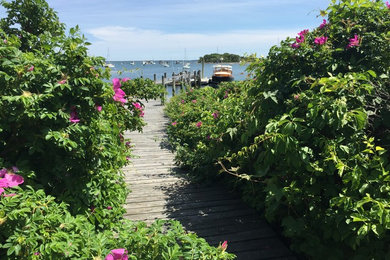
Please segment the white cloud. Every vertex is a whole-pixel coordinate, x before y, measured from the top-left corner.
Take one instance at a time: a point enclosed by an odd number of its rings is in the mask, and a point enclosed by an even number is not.
[[[213,34],[189,33],[167,33],[155,30],[143,30],[138,28],[130,27],[110,26],[112,27],[102,27],[89,30],[89,33],[96,39],[91,47],[90,51],[92,55],[106,56],[108,48],[110,51],[110,60],[131,60],[154,59],[183,59],[185,48],[188,59],[196,59],[202,55],[214,52],[218,49],[220,53],[227,52],[239,54],[250,53],[266,54],[269,48],[289,36],[293,37],[300,30],[271,30],[235,31]]]

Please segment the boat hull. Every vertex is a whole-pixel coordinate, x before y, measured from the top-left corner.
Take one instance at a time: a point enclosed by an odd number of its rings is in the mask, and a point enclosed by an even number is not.
[[[212,76],[212,78],[210,82],[210,84],[219,84],[221,82],[230,82],[234,80],[234,77],[232,76]]]

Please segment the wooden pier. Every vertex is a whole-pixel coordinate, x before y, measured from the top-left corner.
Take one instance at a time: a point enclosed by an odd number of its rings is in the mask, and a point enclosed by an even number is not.
[[[210,185],[204,185],[193,183],[186,177],[186,173],[174,164],[174,155],[167,147],[165,130],[168,120],[163,114],[163,107],[159,101],[148,101],[145,108],[145,120],[147,124],[142,133],[134,132],[129,132],[124,136],[131,138],[131,142],[134,146],[134,154],[138,157],[132,159],[132,164],[124,168],[126,182],[132,191],[127,198],[125,207],[127,211],[124,217],[137,221],[143,221],[150,223],[157,219],[172,219],[180,221],[187,231],[196,233],[201,237],[205,238],[211,245],[217,246],[224,241],[228,241],[228,251],[237,255],[237,259],[249,260],[264,259],[296,259],[272,229],[255,210],[245,205],[237,195],[217,183]]]
[[[173,73],[168,77],[167,73],[164,73],[164,75],[162,75],[161,79],[157,79],[156,74],[154,74],[154,82],[157,84],[162,84],[165,86],[186,86],[184,85],[198,87],[209,84],[209,78],[205,77],[202,78],[200,70],[197,71],[193,71],[193,72],[186,71],[178,73]]]

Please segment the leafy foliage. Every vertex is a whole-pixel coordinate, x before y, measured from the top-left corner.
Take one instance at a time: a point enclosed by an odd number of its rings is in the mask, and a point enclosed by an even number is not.
[[[240,62],[241,58],[239,55],[227,53],[221,54],[215,53],[211,53],[213,54],[207,54],[202,57],[199,58],[199,62],[203,62],[202,61],[211,63],[230,62]]]
[[[12,178],[12,174],[17,170],[19,180],[11,185],[1,185],[7,188],[6,193],[1,190],[0,205],[0,258],[15,259],[101,259],[114,248],[123,247],[129,250],[130,259],[229,259],[233,257],[223,249],[211,247],[202,239],[193,234],[187,234],[177,222],[159,222],[149,227],[142,223],[133,223],[122,219],[124,211],[123,205],[128,192],[120,169],[127,164],[131,153],[130,141],[123,138],[124,130],[141,131],[144,126],[142,100],[159,98],[165,89],[149,80],[139,79],[115,79],[113,84],[109,83],[110,71],[104,68],[104,59],[100,57],[90,57],[87,53],[88,44],[77,28],[71,28],[68,35],[65,34],[65,26],[59,22],[57,15],[44,0],[29,0],[1,1],[9,16],[0,20],[0,180],[4,182],[3,177]],[[16,188],[12,188],[17,184],[23,184]]]
[[[190,162],[190,167],[203,167],[219,162],[224,172],[250,182],[241,186],[244,196],[253,205],[262,210],[270,221],[282,225],[285,235],[291,238],[292,247],[297,251],[317,259],[385,259],[389,257],[389,183],[388,173],[390,169],[388,151],[390,146],[389,131],[390,85],[389,81],[390,53],[389,35],[390,21],[390,10],[383,2],[366,0],[333,2],[327,10],[322,12],[328,19],[312,31],[304,30],[294,39],[288,38],[279,45],[272,47],[267,57],[253,61],[248,68],[255,78],[251,84],[244,82],[244,90],[239,97],[232,97],[238,100],[243,96],[243,103],[227,110],[225,119],[239,115],[235,122],[219,129],[219,133],[229,133],[232,141],[222,143],[222,148],[211,141],[202,146],[206,155],[218,150],[220,158],[210,157],[203,161]],[[182,140],[176,135],[186,127],[179,124],[169,129],[178,150],[185,149],[189,154],[182,158],[190,158],[197,152],[186,147],[197,147],[204,143],[198,133]],[[215,107],[225,103],[217,99],[209,99],[207,105],[201,103],[187,117],[195,116],[194,122],[205,113],[210,113],[209,107]],[[201,124],[204,129],[214,128],[216,124],[208,122]],[[171,114],[172,120],[179,118],[178,112]]]
[[[0,233],[5,242],[0,246],[6,250],[7,259],[102,259],[109,253],[111,248],[127,248],[129,259],[233,259],[233,255],[227,253],[221,247],[217,248],[211,247],[201,238],[192,233],[186,233],[177,221],[158,221],[148,227],[142,222],[137,223],[126,220],[113,224],[112,229],[97,232],[94,225],[89,222],[86,216],[81,215],[73,216],[68,212],[65,203],[56,203],[54,197],[48,196],[41,190],[36,191],[30,187],[26,187],[25,190],[17,189],[18,195],[7,198],[3,198],[0,202]],[[110,210],[105,209],[106,213]]]

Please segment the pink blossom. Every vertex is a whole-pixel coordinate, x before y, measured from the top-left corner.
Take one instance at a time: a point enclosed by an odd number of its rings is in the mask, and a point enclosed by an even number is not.
[[[323,19],[323,22],[320,24],[319,28],[322,29],[327,25],[327,23],[326,19]]]
[[[129,78],[123,78],[122,81],[123,82],[129,81],[131,79]]]
[[[303,30],[297,34],[300,36],[304,36],[310,31],[307,29]]]
[[[215,118],[213,119],[217,119],[219,115],[218,112],[219,111],[214,111],[216,112],[212,113],[212,116]]]
[[[132,144],[128,141],[124,144],[128,147],[132,146],[130,145]]]
[[[177,124],[176,120],[175,122],[172,122],[171,124],[172,126],[176,126]]]
[[[224,241],[221,246],[222,250],[225,251],[226,250],[228,245],[227,241]]]
[[[28,68],[28,72],[29,70],[30,72],[34,70],[34,66],[32,66]]]
[[[98,112],[101,112],[102,108],[102,106],[101,106],[97,104],[96,103],[95,108]]]
[[[80,118],[79,120],[78,115],[75,107],[73,107],[71,108],[70,117],[70,122],[75,123],[76,123],[80,122]]]
[[[385,3],[388,9],[390,9],[390,5],[388,1]]]
[[[300,96],[299,94],[295,95],[294,96],[294,100],[299,100]]]
[[[298,37],[296,37],[296,43],[301,43],[305,41],[305,35],[310,31],[306,29],[298,33]]]
[[[327,37],[321,36],[323,37],[316,37],[314,41],[314,43],[318,45],[322,45],[325,44],[328,39],[328,37]]]
[[[17,186],[23,183],[24,182],[24,178],[21,176],[17,174],[12,174],[6,173],[4,176],[4,178],[0,179],[0,188],[4,188],[13,187]]]
[[[126,94],[125,93],[121,88],[120,90],[120,84],[119,82],[119,87],[116,88],[114,83],[114,90],[115,94],[113,98],[114,100],[122,103],[123,104],[129,102],[124,98]]]
[[[132,105],[137,109],[141,110],[142,108],[140,104],[140,103],[137,102],[133,102]]]
[[[108,254],[105,258],[105,260],[128,260],[127,250],[123,249],[113,249],[115,250],[111,250],[110,254]]]
[[[181,100],[181,103],[184,104],[185,102],[185,100]]]
[[[35,252],[34,255],[40,255],[40,253],[39,252]]]
[[[360,46],[359,42],[359,38],[357,34],[356,35],[355,33],[354,38],[350,38],[349,40],[349,44],[348,44],[347,48],[350,48],[354,46]]]
[[[140,117],[144,117],[144,111],[141,110]]]
[[[292,43],[294,44],[291,44],[291,47],[295,49],[299,48],[300,46],[300,45],[296,43]]]
[[[192,103],[195,103],[193,104],[197,103],[197,100],[192,100]]]
[[[24,178],[21,176],[17,174],[5,174],[4,179],[6,179],[8,183],[8,187],[14,187],[19,185],[23,183],[24,182]]]
[[[3,40],[4,44],[7,44],[8,41],[5,39]]]
[[[113,84],[113,89],[116,90],[114,89],[119,89],[121,86],[120,79],[119,78],[115,78],[112,80]]]
[[[303,36],[298,36],[300,37],[296,37],[296,43],[301,43],[305,41],[305,37]]]
[[[196,128],[197,126],[198,128],[202,126],[202,122],[200,121],[196,124]]]
[[[127,156],[126,155],[126,160],[129,161],[131,160],[131,157]]]
[[[107,206],[108,211],[109,210],[112,210],[112,206]]]
[[[0,178],[3,178],[8,171],[6,170],[8,169],[2,168],[4,169],[0,170]]]
[[[60,81],[59,80],[58,84],[64,84],[68,81],[65,79]]]

